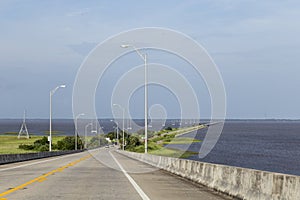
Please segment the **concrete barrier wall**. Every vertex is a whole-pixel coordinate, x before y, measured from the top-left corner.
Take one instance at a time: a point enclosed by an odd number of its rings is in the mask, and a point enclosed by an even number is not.
[[[72,150],[74,151],[61,151],[43,152],[34,153],[16,154],[4,154],[0,155],[0,164],[4,164],[16,162],[31,160],[36,159],[44,158],[48,157],[64,155],[74,153],[82,152],[84,150],[76,150],[78,151]]]
[[[300,200],[300,176],[296,176],[249,169],[215,164],[201,162],[189,160],[166,157],[123,151],[117,151],[120,153],[129,157],[142,161],[151,165],[186,178],[221,192],[241,199],[258,200]]]

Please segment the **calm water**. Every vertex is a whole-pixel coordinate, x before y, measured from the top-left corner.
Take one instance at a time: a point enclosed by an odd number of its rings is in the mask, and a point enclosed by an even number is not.
[[[203,159],[199,159],[197,155],[190,157],[189,159],[197,160],[206,162],[222,164],[243,167],[289,174],[300,175],[300,121],[265,121],[230,121],[226,122],[221,136],[214,149]],[[190,146],[188,150],[198,152],[202,143],[195,143]],[[196,139],[203,139],[207,130],[201,130],[197,132]],[[173,145],[174,148],[185,148],[181,145]],[[192,133],[184,136],[185,137],[193,135]]]
[[[226,121],[221,137],[215,147],[209,155],[203,159],[199,159],[197,155],[191,157],[190,159],[222,164],[256,169],[284,173],[300,175],[300,121],[267,121],[263,120],[259,121],[240,121]],[[37,135],[46,135],[45,131],[49,130],[49,120],[27,120],[27,125],[30,133]],[[53,120],[53,130],[60,131],[57,135],[74,135],[74,125],[73,120]],[[21,126],[22,120],[0,120],[0,134],[7,132],[18,132]],[[101,120],[100,122],[106,133],[113,130],[114,123],[109,120]],[[202,143],[195,143],[190,146],[188,150],[198,152]],[[206,130],[201,130],[196,133],[196,138],[202,140],[206,134]],[[174,148],[185,149],[185,145],[170,145]],[[172,126],[173,122],[166,122],[166,126]],[[183,136],[185,137],[192,136],[193,133]],[[144,120],[140,120],[138,123],[142,124]]]

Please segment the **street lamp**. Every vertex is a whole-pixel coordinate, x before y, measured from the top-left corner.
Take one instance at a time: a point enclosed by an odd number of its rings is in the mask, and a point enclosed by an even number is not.
[[[78,114],[75,118],[75,150],[77,150],[77,145],[78,141],[77,140],[78,132],[78,128],[77,121],[80,116],[84,116],[86,114],[83,113]]]
[[[123,123],[122,124],[123,134],[122,139],[123,137],[122,142],[122,150],[124,150],[124,146],[125,142],[124,139],[124,118],[125,110],[121,105],[117,104],[113,104],[113,106],[117,106],[122,110],[123,114]]]
[[[145,86],[144,90],[145,96],[145,103],[144,107],[145,111],[145,130],[145,153],[147,153],[148,149],[148,130],[148,99],[147,82],[147,56],[146,54],[142,54],[135,46],[127,44],[122,44],[121,47],[124,48],[132,47],[141,58],[143,59],[144,63],[144,72]]]
[[[129,128],[127,129],[131,130],[132,128],[131,124],[131,120],[129,116]]]
[[[99,139],[99,148],[101,145],[101,131],[105,129],[104,128],[103,126],[100,126],[99,131],[98,137]]]
[[[86,150],[87,148],[87,127],[92,125],[92,123],[90,123],[86,125],[85,128],[85,143],[84,146]]]
[[[97,127],[96,130],[93,130],[90,132],[95,134],[95,137],[97,137],[97,135],[99,139],[98,133],[97,131]]]
[[[50,92],[50,116],[49,123],[50,121],[49,126],[49,139],[48,137],[49,145],[49,150],[51,153],[52,149],[52,94],[53,96],[55,92],[60,88],[64,88],[67,86],[63,85],[59,85],[61,86],[58,86],[52,90]]]
[[[119,131],[118,133],[119,129],[119,126],[117,121],[113,121],[116,123],[117,127],[116,128],[117,133],[116,140],[117,138],[117,142],[118,144],[119,136]],[[112,121],[114,120],[109,120]]]
[[[117,133],[115,135],[116,144],[118,145],[118,136],[116,135],[120,134],[118,132],[118,124],[117,126],[113,126],[114,133]],[[117,132],[115,132],[115,131],[116,131]]]

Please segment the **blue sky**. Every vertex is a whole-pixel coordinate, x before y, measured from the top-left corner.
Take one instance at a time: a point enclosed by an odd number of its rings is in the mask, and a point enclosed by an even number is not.
[[[260,1],[250,0],[240,1],[236,0],[170,1],[73,1],[1,0],[0,7],[0,118],[21,118],[25,107],[30,118],[48,118],[49,112],[49,91],[57,85],[65,83],[68,87],[56,93],[54,101],[54,118],[72,118],[72,88],[79,66],[92,48],[110,36],[129,29],[143,27],[165,27],[185,33],[204,46],[216,63],[222,75],[227,94],[227,118],[300,118],[300,95],[299,91],[300,81],[300,55],[300,1]],[[111,117],[110,109],[104,109],[97,117]],[[143,113],[135,110],[133,116],[140,117]],[[209,115],[209,111],[204,110],[203,116]],[[142,96],[142,91],[134,96]]]

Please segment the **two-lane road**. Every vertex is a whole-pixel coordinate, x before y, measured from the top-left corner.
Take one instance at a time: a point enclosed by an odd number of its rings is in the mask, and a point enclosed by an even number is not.
[[[57,157],[17,163],[4,165],[0,165],[0,200],[29,199],[37,200],[60,199],[159,199],[194,199],[217,200],[226,198],[215,193],[204,187],[189,182],[184,179],[135,160],[126,157],[117,153],[112,149],[93,150],[93,151]]]

